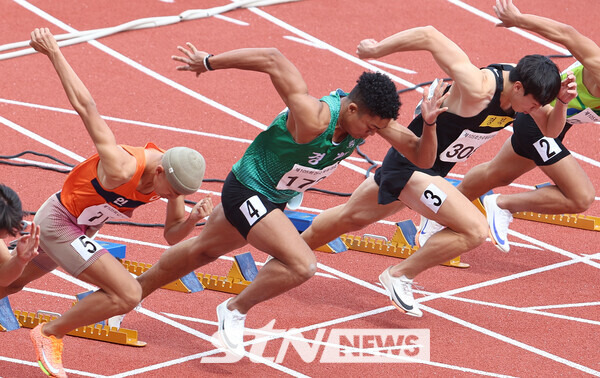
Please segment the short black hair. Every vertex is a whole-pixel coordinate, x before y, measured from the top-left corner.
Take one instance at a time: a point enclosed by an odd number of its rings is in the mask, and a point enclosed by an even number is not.
[[[21,200],[15,191],[8,187],[0,183],[0,230],[7,230],[11,236],[16,236],[18,232],[22,230],[21,221],[22,223],[23,214]]]
[[[509,80],[513,83],[517,81],[523,83],[524,95],[532,94],[535,99],[543,106],[553,101],[558,95],[561,84],[560,74],[557,65],[547,57],[536,54],[525,56],[520,60],[515,68],[509,73]]]
[[[350,100],[358,105],[360,111],[364,111],[374,116],[378,116],[383,119],[397,119],[400,106],[401,105],[396,86],[387,75],[377,72],[363,72],[357,81],[357,85],[351,91],[348,96]]]

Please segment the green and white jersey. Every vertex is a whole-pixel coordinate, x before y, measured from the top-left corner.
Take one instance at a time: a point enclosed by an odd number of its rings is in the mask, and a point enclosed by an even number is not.
[[[320,99],[329,106],[331,117],[328,127],[322,134],[309,143],[303,144],[296,143],[286,127],[288,116],[287,110],[279,114],[267,129],[259,134],[250,145],[240,160],[234,164],[232,171],[237,179],[247,187],[264,195],[271,201],[275,203],[284,203],[314,185],[328,176],[336,169],[340,161],[351,155],[354,150],[363,140],[354,138],[349,135],[338,144],[333,143],[332,139],[339,115],[341,103],[341,97],[348,95],[339,89]]]
[[[567,123],[572,124],[588,123],[593,122],[600,123],[600,98],[592,96],[583,83],[583,66],[580,62],[576,62],[560,74],[562,79],[566,78],[566,71],[572,71],[576,78],[578,96],[568,103],[567,116]],[[551,103],[554,107],[556,100]]]

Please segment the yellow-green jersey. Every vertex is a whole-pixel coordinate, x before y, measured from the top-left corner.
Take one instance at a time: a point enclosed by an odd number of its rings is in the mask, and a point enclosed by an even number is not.
[[[600,122],[600,98],[591,95],[583,82],[583,66],[580,62],[576,62],[566,69],[561,75],[562,79],[566,79],[567,71],[572,71],[576,78],[577,90],[578,96],[568,103],[567,116],[567,123],[572,124],[595,122]],[[554,107],[556,100],[551,103]]]

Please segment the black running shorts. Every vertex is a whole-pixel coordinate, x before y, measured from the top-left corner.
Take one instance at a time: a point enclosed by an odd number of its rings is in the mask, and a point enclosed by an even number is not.
[[[271,202],[267,197],[255,191],[248,188],[238,181],[234,174],[230,172],[225,181],[222,191],[222,204],[226,218],[240,233],[246,239],[250,229],[269,213],[276,209],[284,210],[287,203],[283,203],[279,204]]]
[[[516,154],[535,162],[537,166],[542,166],[551,165],[559,161],[570,154],[567,148],[563,145],[562,141],[566,132],[567,132],[571,125],[567,124],[558,138],[549,138],[544,136],[531,116],[527,114],[517,113],[513,125],[514,133],[511,138],[511,144]]]

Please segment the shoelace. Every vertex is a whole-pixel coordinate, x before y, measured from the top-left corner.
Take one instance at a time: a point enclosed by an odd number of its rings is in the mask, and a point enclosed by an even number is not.
[[[52,357],[52,362],[53,364],[57,363],[61,365],[62,365],[62,360],[63,344],[62,340],[61,340],[54,338],[50,338],[51,344],[52,354],[51,359]]]
[[[399,280],[402,284],[402,289],[404,293],[404,294],[408,294],[412,293],[412,288],[420,290],[425,288],[423,286],[416,284],[418,283],[413,281]]]
[[[508,210],[503,209],[499,208],[498,216],[503,222],[501,223],[503,226],[506,225],[506,230],[503,231],[507,231],[508,227],[508,224],[512,222],[513,221],[513,217],[511,212]]]
[[[245,321],[246,316],[244,315],[232,314],[232,319],[231,317],[232,323],[238,324],[241,322]]]

